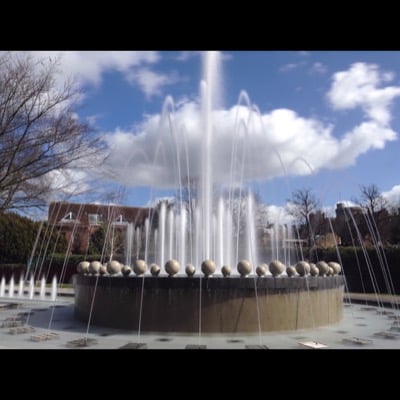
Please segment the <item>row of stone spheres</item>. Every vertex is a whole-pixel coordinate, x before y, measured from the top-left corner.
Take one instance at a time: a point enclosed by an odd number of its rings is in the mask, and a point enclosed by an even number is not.
[[[342,268],[338,262],[330,262],[320,261],[316,263],[311,263],[304,261],[300,261],[293,266],[286,267],[285,264],[278,260],[274,260],[267,264],[264,263],[257,266],[256,270],[256,274],[260,277],[267,275],[268,269],[273,277],[277,277],[285,271],[288,277],[292,277],[298,275],[303,277],[308,275],[313,276],[329,276],[341,274]],[[133,273],[139,276],[143,276],[148,269],[148,264],[143,260],[139,259],[133,262],[133,267],[122,264],[116,260],[110,261],[104,264],[99,261],[82,261],[78,264],[77,269],[78,273],[88,275],[107,275],[128,276]],[[211,260],[204,260],[201,265],[201,270],[206,277],[212,276],[215,272],[217,268],[215,262]],[[252,271],[252,264],[247,260],[240,260],[237,265],[237,270],[242,277],[248,276]],[[176,275],[180,270],[180,265],[177,260],[171,259],[166,262],[165,267],[166,273],[170,276]],[[159,275],[161,270],[159,265],[154,263],[150,265],[150,273],[155,277]],[[196,270],[195,266],[191,264],[187,264],[185,270],[188,277],[194,276]],[[232,267],[225,265],[221,267],[221,272],[224,277],[229,277],[232,272]]]

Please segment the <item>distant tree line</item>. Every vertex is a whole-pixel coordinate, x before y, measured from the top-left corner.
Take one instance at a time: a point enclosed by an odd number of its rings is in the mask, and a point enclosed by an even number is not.
[[[305,241],[310,248],[316,246],[317,238],[333,233],[340,238],[340,244],[344,246],[378,246],[385,247],[395,245],[400,245],[400,207],[389,207],[387,202],[375,184],[367,186],[360,186],[360,198],[352,200],[357,206],[347,206],[341,203],[337,204],[336,217],[327,217],[324,212],[320,209],[319,202],[310,189],[300,189],[293,192],[292,197],[289,201],[288,211],[295,217],[298,223],[297,230],[299,238]]]
[[[335,217],[327,217],[319,207],[319,203],[310,189],[301,189],[294,192],[288,209],[298,222],[296,229],[297,239],[303,240],[310,249],[318,247],[318,239],[333,232],[340,240],[337,245],[357,247],[361,245],[388,247],[400,244],[400,208],[388,208],[375,184],[365,187],[361,187],[361,195],[356,207],[346,207],[338,204]],[[90,256],[99,256],[103,253],[113,252],[118,259],[125,253],[125,239],[122,232],[118,231],[107,233],[108,226],[99,226],[91,233],[88,248],[83,252],[79,248],[80,238],[78,232],[73,238],[72,244],[68,242],[62,230],[49,225],[45,222],[33,221],[28,218],[13,212],[0,212],[0,264],[15,263],[28,263],[31,257],[42,257],[44,253],[48,257],[52,254],[64,254]],[[263,217],[264,224],[269,222]]]

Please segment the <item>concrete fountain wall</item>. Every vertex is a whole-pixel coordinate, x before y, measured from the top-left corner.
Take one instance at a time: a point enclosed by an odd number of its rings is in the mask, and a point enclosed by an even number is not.
[[[181,276],[172,277],[104,276],[82,275],[74,275],[75,299],[75,318],[87,322],[92,308],[91,324],[127,329],[138,330],[141,316],[140,328],[142,332],[160,332],[205,333],[249,333],[310,328],[337,323],[343,318],[343,297],[344,279],[343,275],[325,276],[290,277],[284,276],[247,277],[233,276],[227,278],[216,276],[207,278],[198,276],[191,277]],[[201,309],[201,328],[199,315]]]

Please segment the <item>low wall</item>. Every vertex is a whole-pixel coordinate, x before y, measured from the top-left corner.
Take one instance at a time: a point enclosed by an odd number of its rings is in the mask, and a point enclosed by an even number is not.
[[[127,329],[139,330],[139,317],[141,332],[158,332],[211,333],[245,333],[310,328],[337,323],[343,318],[343,293],[344,281],[342,276],[316,277],[260,277],[228,277],[159,277],[138,277],[74,275],[75,301],[75,318],[87,322],[92,308],[91,324]]]

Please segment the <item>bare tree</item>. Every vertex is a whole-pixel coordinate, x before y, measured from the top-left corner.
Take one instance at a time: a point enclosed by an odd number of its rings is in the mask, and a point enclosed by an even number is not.
[[[368,186],[361,185],[360,188],[361,195],[361,199],[362,200],[358,201],[360,205],[366,207],[371,213],[373,215],[387,206],[387,202],[385,198],[381,194],[379,189],[376,184],[372,184]]]
[[[388,203],[386,199],[382,195],[377,185],[375,184],[371,184],[367,186],[360,185],[360,190],[361,194],[359,202],[360,206],[366,208],[367,212],[362,229],[365,238],[370,237],[373,243],[383,243],[387,242],[390,235],[388,231],[389,229],[389,213],[387,209]]]
[[[316,213],[319,203],[316,198],[312,193],[311,189],[306,188],[296,190],[292,194],[292,198],[288,200],[289,203],[288,212],[305,225],[306,230],[308,239],[308,244],[310,248],[314,245],[314,237],[313,230],[311,226],[310,218],[311,214]]]
[[[44,60],[37,62],[24,53],[2,53],[0,57],[0,210],[44,206],[48,202],[46,198],[52,186],[51,172],[72,168],[78,160],[93,159],[94,153],[100,162],[105,147],[99,138],[94,136],[88,125],[79,121],[74,110],[78,93],[71,82],[67,82],[61,87],[56,83],[58,60]]]

